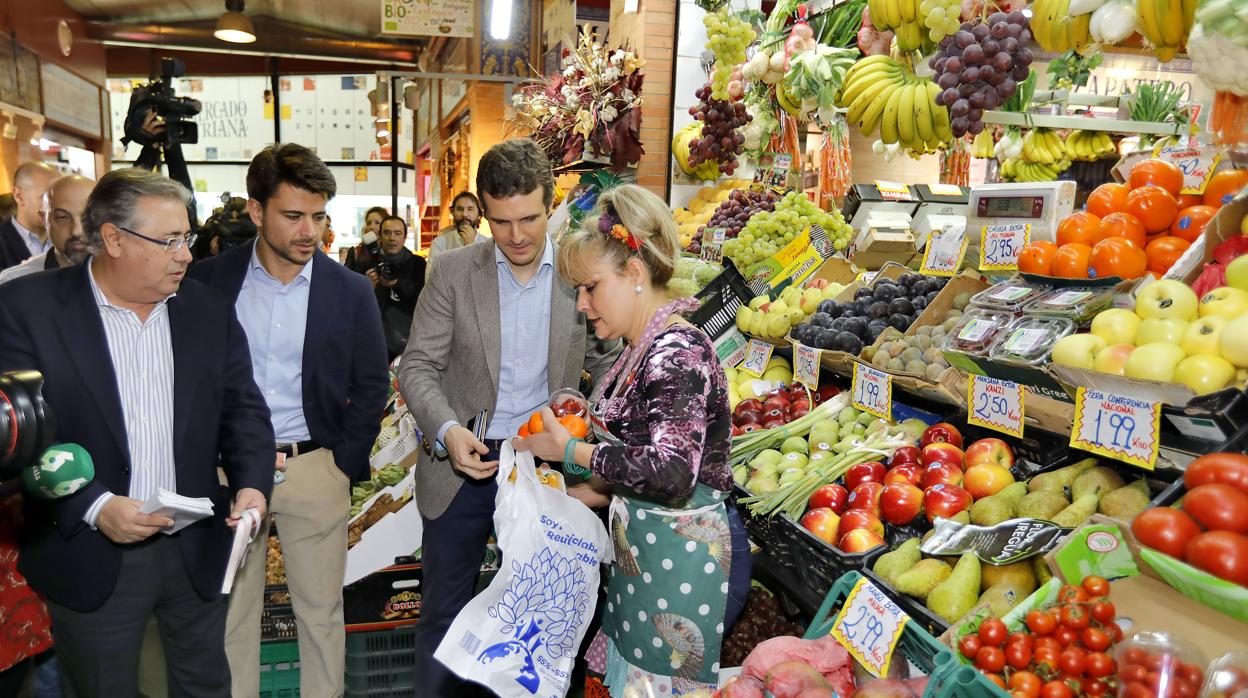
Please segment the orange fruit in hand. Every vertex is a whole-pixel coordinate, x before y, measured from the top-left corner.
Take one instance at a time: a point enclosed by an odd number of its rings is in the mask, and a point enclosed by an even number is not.
[[[1144,250],[1128,239],[1119,237],[1113,237],[1103,240],[1093,247],[1089,261],[1089,276],[1096,278],[1118,277],[1124,279],[1134,279],[1143,275],[1148,267],[1148,258]]]
[[[1169,191],[1153,185],[1147,185],[1133,190],[1128,196],[1124,211],[1136,217],[1143,225],[1146,231],[1150,233],[1157,233],[1169,229],[1178,213],[1178,201]]]
[[[1027,244],[1021,251],[1018,262],[1019,272],[1047,276],[1051,275],[1051,268],[1058,249],[1053,243],[1046,241],[1035,241]]]
[[[1183,238],[1172,236],[1163,236],[1150,242],[1145,249],[1147,260],[1147,269],[1160,276],[1165,274],[1186,251],[1191,246],[1191,242]]]
[[[1195,242],[1203,232],[1208,223],[1217,211],[1217,207],[1202,205],[1187,207],[1180,210],[1169,231],[1170,235],[1181,238],[1190,242]]]
[[[1167,191],[1175,198],[1179,196],[1184,184],[1184,176],[1182,171],[1172,163],[1158,159],[1147,159],[1138,163],[1131,169],[1128,180],[1128,186],[1133,190],[1149,185],[1156,186]]]
[[[1210,206],[1219,207],[1226,204],[1243,190],[1248,184],[1248,170],[1224,170],[1216,173],[1210,180],[1203,195],[1203,204]]]
[[[585,438],[588,433],[588,426],[585,420],[577,415],[566,415],[558,419],[559,423],[567,429],[572,437],[577,438]]]
[[[1091,246],[1097,241],[1096,235],[1101,222],[1101,217],[1086,211],[1078,211],[1067,217],[1058,225],[1056,236],[1056,247],[1071,243],[1079,243]]]
[[[1090,245],[1094,245],[1102,240],[1113,237],[1122,237],[1130,240],[1143,249],[1146,243],[1146,232],[1143,224],[1134,215],[1120,212],[1111,214],[1102,219],[1096,238]]]
[[[529,427],[527,423],[522,424],[518,431],[518,436],[522,438],[528,438],[531,434]]]
[[[530,434],[536,434],[541,433],[544,429],[543,423],[540,410],[532,414],[527,424]]]
[[[1088,278],[1089,261],[1092,249],[1090,246],[1080,243],[1070,243],[1058,248],[1054,258],[1051,270],[1053,276],[1065,278]]]
[[[1126,203],[1127,196],[1130,190],[1127,186],[1115,183],[1107,183],[1099,186],[1090,194],[1086,202],[1086,211],[1103,219],[1110,214],[1123,211]]]

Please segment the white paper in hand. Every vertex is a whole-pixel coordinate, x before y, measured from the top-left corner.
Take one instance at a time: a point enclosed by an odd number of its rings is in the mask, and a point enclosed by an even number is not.
[[[173,525],[163,531],[166,535],[170,535],[179,531],[191,524],[213,514],[213,508],[211,500],[206,497],[194,498],[185,497],[169,491],[163,488],[159,488],[140,506],[139,511],[145,514],[155,514],[167,517],[173,520]]]
[[[244,564],[249,547],[260,527],[261,520],[258,510],[254,508],[247,508],[241,515],[236,525],[231,551],[224,577],[221,592],[226,595],[231,592],[234,579],[238,571]]]

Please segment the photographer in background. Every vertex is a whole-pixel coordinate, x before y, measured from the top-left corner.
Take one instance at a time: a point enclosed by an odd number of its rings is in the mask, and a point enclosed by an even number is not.
[[[372,207],[367,210],[364,220],[365,224],[361,234],[361,243],[348,250],[344,264],[350,269],[362,274],[376,265],[379,245],[378,240],[382,220],[391,215],[388,209],[381,207]]]
[[[411,252],[405,245],[408,231],[406,221],[397,216],[388,216],[380,224],[380,260],[372,269],[367,269],[364,273],[374,288],[381,313],[386,337],[388,359],[392,361],[403,352],[408,340],[414,310],[425,281],[426,261]]]
[[[219,255],[235,247],[251,242],[257,236],[257,229],[247,210],[247,200],[241,197],[233,197],[227,192],[221,196],[223,206],[215,210],[200,229],[200,244],[196,245],[195,255],[197,260]]]

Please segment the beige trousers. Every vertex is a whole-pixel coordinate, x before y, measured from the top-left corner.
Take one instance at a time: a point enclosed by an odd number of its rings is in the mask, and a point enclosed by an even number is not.
[[[344,693],[345,643],[342,590],[347,554],[346,535],[350,501],[350,480],[336,467],[331,450],[321,449],[286,460],[285,482],[275,486],[269,507],[276,520],[297,627],[300,658],[300,694],[303,698],[340,697]],[[232,676],[233,698],[259,698],[259,656],[268,531],[267,519],[250,548],[231,594],[226,630],[226,649]]]

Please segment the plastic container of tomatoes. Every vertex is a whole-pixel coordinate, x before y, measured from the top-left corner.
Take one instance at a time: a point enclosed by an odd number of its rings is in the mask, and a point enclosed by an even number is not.
[[[1176,633],[1149,631],[1139,631],[1125,638],[1115,648],[1120,695],[1162,698],[1170,696],[1197,696],[1205,680],[1206,659],[1196,647]]]
[[[1201,695],[1218,696],[1231,696],[1248,695],[1248,652],[1240,651],[1226,654],[1211,663],[1206,671],[1205,681],[1201,690]]]
[[[1067,288],[1057,288],[1045,294],[1028,304],[1023,311],[1025,315],[1040,317],[1052,317],[1070,319],[1078,327],[1087,327],[1097,314],[1112,307],[1114,296],[1112,289],[1101,287],[1082,286]]]

